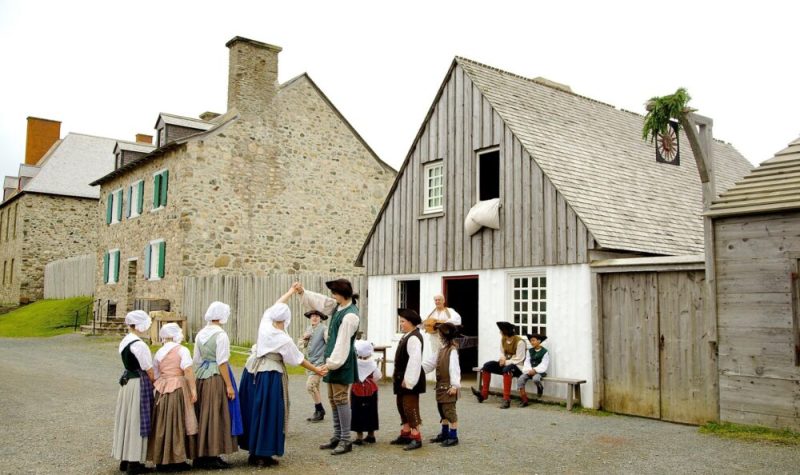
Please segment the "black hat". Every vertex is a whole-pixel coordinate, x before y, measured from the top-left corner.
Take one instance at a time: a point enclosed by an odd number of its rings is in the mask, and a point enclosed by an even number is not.
[[[438,331],[442,338],[448,341],[451,341],[461,335],[461,327],[448,322],[441,322],[436,324],[435,325],[435,329]]]
[[[415,326],[421,325],[422,320],[418,313],[412,309],[402,308],[397,308],[398,315],[411,323]]]
[[[340,295],[346,299],[350,299],[353,295],[353,291],[351,282],[346,279],[335,279],[337,280],[328,281],[325,283],[328,288],[332,292]]]
[[[547,339],[546,335],[539,334],[537,333],[527,334],[527,339],[530,340],[534,338],[536,338],[539,342],[543,342]]]
[[[327,320],[328,316],[323,313],[316,310],[312,310],[307,312],[303,315],[307,318],[311,318],[314,315],[318,315],[321,319],[322,320]]]
[[[517,334],[517,328],[512,323],[505,321],[500,321],[496,323],[501,332],[506,336],[512,336]]]

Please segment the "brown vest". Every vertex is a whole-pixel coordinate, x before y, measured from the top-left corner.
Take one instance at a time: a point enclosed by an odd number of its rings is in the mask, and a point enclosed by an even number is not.
[[[436,376],[436,401],[440,403],[449,403],[456,402],[459,394],[452,395],[446,394],[451,385],[449,367],[451,352],[456,351],[452,344],[440,349],[437,357]]]
[[[516,356],[517,347],[519,342],[521,341],[521,337],[515,334],[511,339],[511,343],[507,343],[507,337],[503,336],[501,342],[504,354],[506,359],[510,359]]]
[[[411,338],[418,338],[422,349],[424,349],[424,343],[419,328],[416,328],[404,336],[399,343],[395,355],[395,365],[393,375],[393,394],[418,394],[425,393],[426,389],[426,382],[424,372],[420,367],[420,376],[417,383],[414,388],[406,389],[401,386],[408,363],[409,357],[407,350],[407,341]]]

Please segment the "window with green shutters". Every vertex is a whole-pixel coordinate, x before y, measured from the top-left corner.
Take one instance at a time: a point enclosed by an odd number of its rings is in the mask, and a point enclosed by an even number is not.
[[[145,249],[145,263],[144,268],[145,278],[149,280],[159,280],[165,277],[166,248],[166,242],[162,239],[158,239],[150,242]]]
[[[106,220],[107,224],[113,224],[121,221],[123,212],[123,189],[121,188],[110,193],[107,204]]]
[[[142,212],[143,204],[144,180],[140,180],[135,182],[128,187],[128,202],[126,203],[127,217],[132,218],[138,217]]]
[[[120,256],[120,249],[113,249],[104,253],[103,266],[103,279],[105,284],[116,284],[119,280]]]
[[[156,210],[165,207],[167,203],[169,176],[169,170],[163,170],[154,174],[153,187],[153,210]]]
[[[113,206],[114,197],[114,193],[109,193],[107,198],[106,215],[106,224],[111,224],[112,220]]]

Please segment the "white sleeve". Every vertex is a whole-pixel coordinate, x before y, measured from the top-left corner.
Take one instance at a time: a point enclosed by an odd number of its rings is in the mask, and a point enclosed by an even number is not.
[[[180,369],[184,370],[189,367],[192,366],[193,362],[188,348],[181,346],[179,350],[180,362]]]
[[[461,387],[461,376],[459,358],[458,352],[454,349],[450,354],[449,368],[450,378],[450,383],[452,387],[459,388]]]
[[[159,369],[159,365],[160,363],[158,359],[154,358],[153,361],[153,366],[154,378],[158,380],[160,373]]]
[[[332,316],[337,307],[337,302],[333,299],[312,291],[304,290],[302,298],[302,302],[305,307],[310,309],[319,311],[329,316]]]
[[[218,366],[229,361],[230,357],[230,343],[229,338],[226,332],[222,331],[216,337],[216,361]]]
[[[292,339],[287,339],[286,343],[278,348],[278,353],[282,356],[284,363],[289,365],[296,366],[302,363],[304,359],[304,355],[291,340]]]
[[[200,353],[199,347],[197,342],[195,341],[193,352],[193,363],[197,366],[203,365],[202,364],[202,359]]]
[[[533,369],[538,373],[546,373],[549,366],[550,359],[550,355],[548,351],[543,357],[543,358],[539,365],[538,365]]]
[[[379,366],[378,365],[372,374],[373,378],[379,381],[382,377],[383,376]]]
[[[341,367],[346,361],[350,352],[350,340],[357,330],[359,323],[359,318],[356,314],[350,313],[343,317],[342,322],[339,327],[337,337],[333,351],[326,361],[326,365],[330,370],[335,370]]]
[[[461,325],[462,323],[462,319],[459,313],[453,309],[451,308],[449,309],[450,313],[450,318],[449,322],[455,325]]]
[[[419,338],[411,337],[409,340],[406,347],[409,357],[408,363],[404,375],[404,380],[406,388],[409,389],[413,388],[419,380],[421,367],[422,351],[422,345]]]
[[[523,373],[526,374],[532,369],[531,367],[531,363],[529,353],[528,355],[526,351],[526,355],[522,370]]]
[[[517,344],[515,355],[511,359],[506,362],[507,366],[509,364],[520,365],[524,362],[527,352],[527,346],[524,340],[520,339],[520,340]]]
[[[429,373],[435,369],[436,367],[438,356],[438,352],[432,352],[422,363],[422,368],[425,373]]]
[[[143,341],[139,340],[130,346],[131,351],[137,359],[142,370],[146,371],[152,368],[153,366],[152,356],[150,352],[149,348]]]

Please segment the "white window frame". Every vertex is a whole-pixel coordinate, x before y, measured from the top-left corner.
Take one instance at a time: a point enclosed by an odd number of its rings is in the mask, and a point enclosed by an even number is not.
[[[129,197],[130,201],[131,210],[131,214],[129,220],[140,216],[142,214],[138,211],[137,207],[139,199],[139,184],[145,180],[135,180],[130,186],[132,191]]]
[[[415,281],[419,282],[421,291],[421,278],[418,276],[405,276],[402,278],[394,278],[394,288],[393,292],[395,301],[393,307],[394,308],[404,308],[401,299],[401,284],[405,282]],[[399,318],[395,315],[395,340],[398,341],[402,338],[403,334],[399,326]],[[406,306],[407,302],[405,302]]]
[[[116,261],[118,258],[118,251],[121,258],[121,249],[117,248],[107,250],[108,256],[108,281],[105,283],[108,285],[113,285],[119,283],[119,276],[115,276],[114,271],[116,267]]]
[[[509,310],[510,321],[519,331],[521,335],[533,333],[541,333],[543,328],[546,336],[550,323],[548,316],[550,307],[548,299],[549,292],[546,270],[515,273],[508,274],[508,290],[507,301]],[[514,286],[517,279],[529,279],[526,288],[518,288]],[[539,285],[538,279],[545,279],[544,287],[538,286],[532,287],[530,279],[536,279]],[[532,318],[535,314],[537,322],[533,323]],[[516,293],[518,289],[520,293],[518,298]],[[526,298],[523,290],[528,292]],[[545,322],[540,322],[544,316]],[[534,299],[534,290],[537,294]],[[519,302],[519,306],[514,305]],[[534,311],[534,303],[536,308]]]
[[[151,178],[151,182],[154,186],[155,181],[154,180],[156,175],[158,175],[162,174],[167,171],[168,171],[168,168],[164,168],[160,170],[153,173]],[[166,208],[164,207],[167,207],[163,204],[156,208],[151,208],[150,212],[156,212]],[[155,190],[152,192],[155,193]],[[163,176],[162,179],[163,181]]]
[[[423,165],[424,192],[423,195],[424,209],[423,213],[428,214],[442,212],[444,209],[444,164],[443,160],[432,161]],[[431,187],[430,183],[431,177],[431,172],[437,169],[441,171],[438,177],[441,183],[437,186]],[[438,189],[439,194],[438,198],[440,203],[431,207],[430,202],[438,197],[432,195],[432,191]]]
[[[150,257],[149,261],[150,267],[150,275],[148,279],[150,281],[158,281],[163,279],[158,275],[159,260],[160,256],[159,248],[160,250],[160,243],[165,242],[165,239],[162,238],[153,240],[149,241],[150,247]],[[165,274],[166,272],[166,265],[165,267]]]
[[[111,192],[112,198],[112,211],[111,220],[109,224],[116,224],[122,221],[116,217],[124,210],[119,208],[122,208],[124,197],[124,192],[123,188],[119,188]],[[122,213],[122,214],[124,218],[124,213]]]
[[[480,160],[483,155],[494,152],[498,152],[498,168],[499,166],[499,160],[503,157],[500,157],[500,148],[501,147],[497,146],[492,147],[476,151],[476,162],[475,160],[476,169],[475,173],[476,173],[475,193],[474,202],[477,204],[480,200]],[[502,194],[502,183],[499,182],[502,178],[498,172],[498,195]]]

